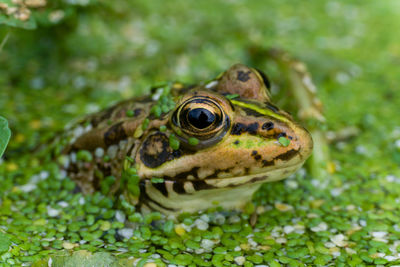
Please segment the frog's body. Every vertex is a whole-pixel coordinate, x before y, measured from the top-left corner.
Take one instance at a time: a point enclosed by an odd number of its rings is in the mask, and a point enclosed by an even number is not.
[[[140,178],[140,197],[139,204],[143,210],[157,210],[170,215],[185,211],[192,212],[217,205],[227,208],[240,208],[251,199],[252,194],[264,183],[283,179],[299,169],[312,151],[312,140],[310,134],[292,119],[290,115],[271,104],[267,89],[269,85],[265,75],[254,69],[238,64],[232,67],[218,78],[204,85],[186,87],[178,83],[172,85],[168,94],[160,89],[155,91],[151,97],[122,102],[106,110],[88,117],[71,132],[70,144],[64,151],[69,160],[65,167],[70,177],[75,180],[84,192],[91,193],[99,189],[100,181],[110,174],[118,179],[111,187],[111,193],[121,189],[120,177],[126,156],[132,158]],[[77,159],[77,153],[82,150],[88,151],[93,155],[84,161]],[[278,142],[286,137],[288,144]],[[163,178],[155,183],[153,177]],[[178,139],[180,146],[175,145]]]

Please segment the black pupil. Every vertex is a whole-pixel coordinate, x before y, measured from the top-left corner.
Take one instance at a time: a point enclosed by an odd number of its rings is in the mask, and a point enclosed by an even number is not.
[[[202,108],[196,108],[198,109],[193,109],[189,111],[188,115],[188,119],[190,123],[190,124],[199,129],[203,129],[209,126],[213,123],[215,119],[215,115],[206,109]]]

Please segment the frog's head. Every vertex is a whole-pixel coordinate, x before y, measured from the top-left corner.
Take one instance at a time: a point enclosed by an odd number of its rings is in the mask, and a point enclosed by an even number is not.
[[[207,85],[197,87],[181,96],[174,110],[170,113],[168,122],[169,128],[167,132],[154,131],[146,137],[138,151],[136,160],[139,174],[145,179],[153,177],[162,177],[166,181],[165,187],[159,191],[180,194],[192,194],[198,190],[236,188],[248,185],[279,180],[285,178],[297,170],[311,154],[313,144],[310,134],[287,113],[272,105],[268,92],[269,83],[265,75],[254,69],[239,64],[232,67],[218,78]],[[171,133],[180,140],[180,149],[174,150],[168,145]]]

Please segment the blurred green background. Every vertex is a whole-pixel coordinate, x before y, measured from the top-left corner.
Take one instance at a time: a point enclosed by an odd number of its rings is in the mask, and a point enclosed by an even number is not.
[[[343,1],[293,0],[246,1],[242,0],[217,1],[213,0],[193,1],[180,0],[168,1],[126,1],[64,0],[50,1],[36,0],[34,6],[6,15],[8,9],[0,5],[0,115],[8,119],[13,132],[6,159],[16,159],[61,131],[66,124],[88,113],[99,110],[119,100],[148,93],[151,86],[168,81],[194,83],[212,78],[235,63],[255,64],[249,53],[256,47],[261,49],[273,47],[283,49],[308,65],[324,107],[328,130],[336,131],[354,125],[362,131],[350,142],[331,146],[332,157],[338,172],[319,190],[312,189],[309,180],[295,190],[284,183],[271,184],[272,189],[260,192],[261,204],[272,203],[277,200],[294,204],[305,195],[302,190],[309,189],[306,202],[324,198],[328,206],[324,211],[332,217],[328,223],[341,231],[345,231],[360,218],[372,223],[356,240],[360,245],[355,250],[371,255],[379,250],[370,251],[371,231],[390,231],[390,244],[400,238],[399,226],[400,212],[398,206],[400,187],[393,177],[399,177],[400,151],[400,91],[398,87],[400,83],[400,1],[350,0]],[[256,67],[272,74],[272,84],[282,78],[259,58]],[[359,210],[344,210],[335,215],[332,207],[346,207],[354,204]],[[330,190],[341,188],[347,192],[339,197]],[[308,220],[299,208],[295,210],[302,219]],[[371,257],[363,263],[373,263],[375,258]],[[391,255],[389,248],[384,248],[385,255]],[[271,214],[279,222],[280,214]],[[8,183],[2,190],[10,189],[12,185]],[[315,240],[326,238],[316,235]]]
[[[115,101],[147,92],[150,86],[164,81],[177,80],[191,83],[212,78],[235,62],[251,64],[248,51],[253,45],[264,48],[273,47],[285,49],[308,65],[320,91],[319,95],[324,103],[329,127],[334,129],[346,125],[359,124],[363,119],[372,120],[371,116],[380,117],[379,122],[384,120],[388,127],[393,127],[397,119],[392,112],[399,103],[399,93],[396,87],[399,81],[399,36],[396,32],[400,25],[400,3],[396,1],[284,1],[280,0],[260,1],[128,1],[61,0],[49,1],[45,7],[31,8],[30,20],[36,28],[32,30],[10,27],[3,23],[0,27],[0,41],[7,37],[0,55],[0,113],[9,119],[14,132],[23,134],[26,138],[19,137],[18,141],[24,140],[23,144],[37,142],[42,136],[61,128],[66,123],[82,114],[95,111]],[[20,146],[14,141],[10,146]],[[8,16],[2,15],[0,22]],[[259,66],[267,72],[266,66]],[[390,130],[385,128],[382,133]]]

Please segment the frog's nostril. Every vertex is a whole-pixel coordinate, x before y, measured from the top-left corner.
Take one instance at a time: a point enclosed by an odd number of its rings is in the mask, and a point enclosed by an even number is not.
[[[280,137],[285,137],[288,135],[284,132],[280,133],[279,133],[277,137],[277,139],[282,138]]]
[[[263,130],[267,130],[268,131],[273,129],[274,127],[274,123],[272,122],[267,122],[263,124],[262,127]]]

